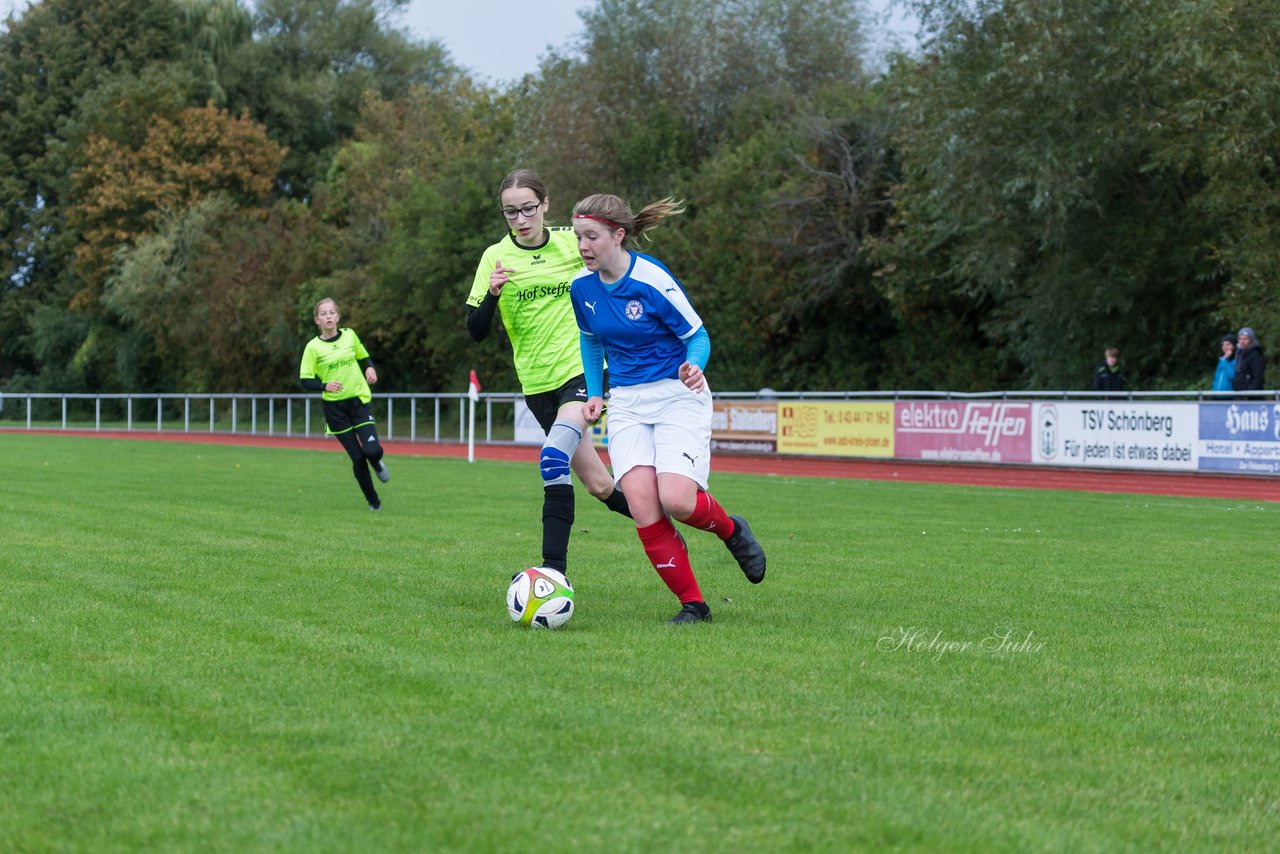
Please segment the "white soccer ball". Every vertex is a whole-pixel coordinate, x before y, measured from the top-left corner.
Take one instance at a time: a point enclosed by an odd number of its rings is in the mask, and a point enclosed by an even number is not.
[[[508,589],[506,598],[508,611],[511,619],[519,624],[536,628],[559,628],[567,624],[574,611],[574,590],[562,573],[554,569],[543,567],[534,567],[523,570],[514,576]]]

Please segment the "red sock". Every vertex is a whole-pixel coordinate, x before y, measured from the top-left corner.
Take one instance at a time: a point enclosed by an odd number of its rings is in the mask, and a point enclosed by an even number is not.
[[[700,490],[696,494],[695,509],[689,517],[680,521],[685,524],[698,529],[715,533],[721,540],[726,540],[734,533],[734,524],[722,507],[708,492]]]
[[[664,516],[661,520],[643,528],[637,528],[637,532],[647,555],[662,580],[681,602],[704,601],[689,561],[685,546],[670,520]]]

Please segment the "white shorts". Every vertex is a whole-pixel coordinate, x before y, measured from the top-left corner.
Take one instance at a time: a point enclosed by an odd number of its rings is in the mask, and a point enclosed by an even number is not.
[[[649,383],[611,388],[606,423],[609,455],[616,483],[631,469],[640,466],[654,467],[657,472],[681,474],[695,481],[703,490],[707,490],[711,456],[710,445],[713,409],[711,391],[707,386],[699,393],[694,392],[677,379],[666,379]]]

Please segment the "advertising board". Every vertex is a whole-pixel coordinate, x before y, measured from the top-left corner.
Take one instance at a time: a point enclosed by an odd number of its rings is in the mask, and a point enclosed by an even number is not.
[[[1000,401],[984,402],[949,402],[911,401],[895,403],[895,454],[898,458],[939,461],[998,463],[1030,463],[1032,404]]]
[[[1198,405],[1194,403],[1151,404],[1135,400],[1117,403],[1101,401],[1078,403],[1034,403],[1033,462],[1039,464],[1117,468],[1192,470],[1197,469]]]
[[[1280,403],[1239,403],[1201,404],[1199,412],[1198,457],[1200,470],[1230,472],[1246,474],[1280,474]]]
[[[809,455],[887,458],[894,456],[894,404],[890,402],[881,403],[809,402],[783,402],[778,404],[777,452],[781,453]]]
[[[774,453],[777,449],[778,403],[771,401],[718,401],[714,401],[711,450],[744,453]]]

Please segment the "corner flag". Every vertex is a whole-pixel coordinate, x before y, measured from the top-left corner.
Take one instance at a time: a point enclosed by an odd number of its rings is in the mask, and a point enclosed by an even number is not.
[[[475,370],[470,370],[468,397],[473,402],[478,401],[479,393],[481,389]]]

